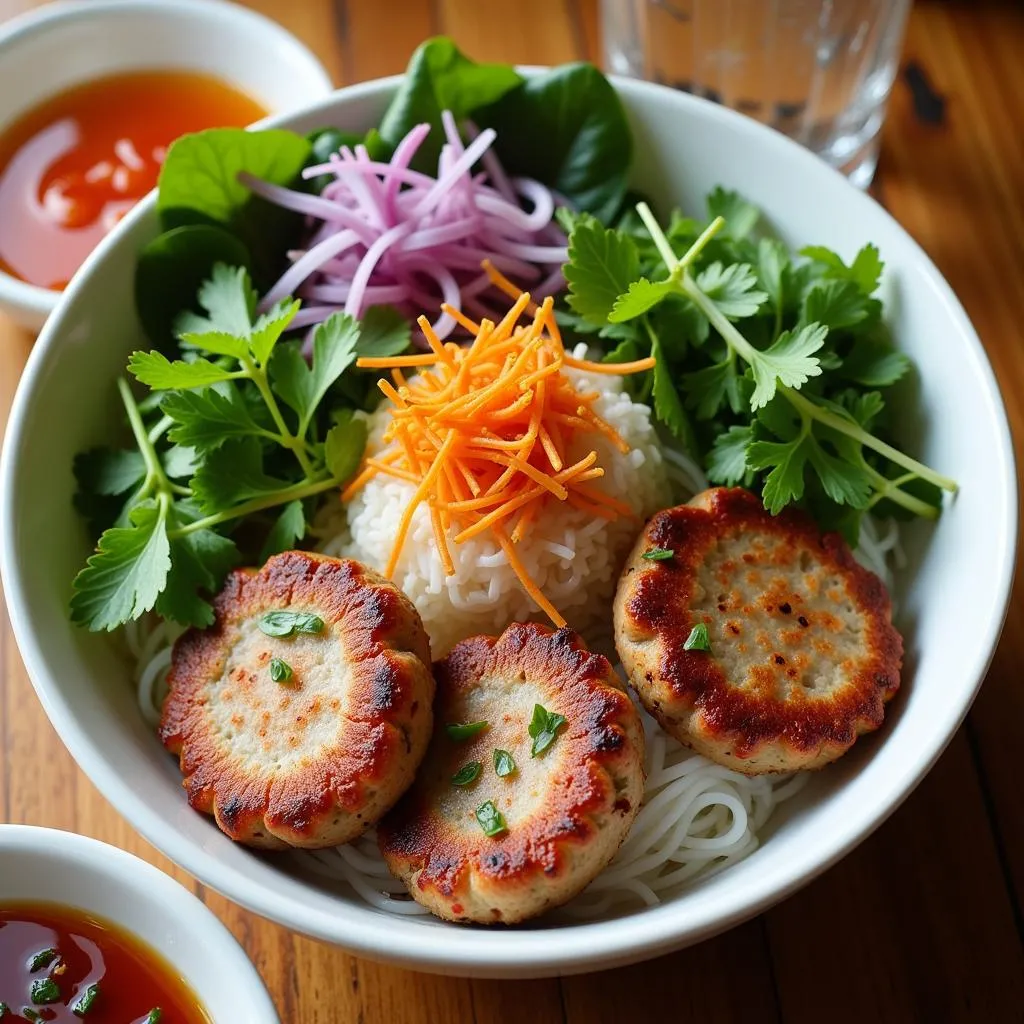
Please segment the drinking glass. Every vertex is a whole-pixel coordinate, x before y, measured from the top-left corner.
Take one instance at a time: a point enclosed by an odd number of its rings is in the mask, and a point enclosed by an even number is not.
[[[791,136],[847,175],[859,187],[867,187],[874,174],[886,105],[896,74],[910,0],[601,0],[606,70],[665,84],[734,108]]]

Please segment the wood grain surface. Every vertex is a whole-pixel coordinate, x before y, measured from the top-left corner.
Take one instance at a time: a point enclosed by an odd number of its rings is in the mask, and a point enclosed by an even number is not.
[[[1024,597],[1017,586],[1001,646],[970,718],[928,778],[895,815],[854,853],[806,889],[757,919],[700,946],[636,967],[554,981],[496,982],[442,978],[381,966],[296,935],[233,906],[188,878],[141,840],[76,768],[47,721],[26,677],[5,617],[0,623],[0,820],[52,826],[96,836],[150,860],[197,892],[237,935],[263,975],[286,1024],[393,1024],[613,1022],[656,1019],[705,1024],[859,1022],[1024,1021],[1024,800],[1017,786],[1024,710]],[[1024,77],[1024,5],[1018,2],[924,2],[912,12],[904,56],[945,100],[944,120],[936,125],[921,119],[903,75],[894,92],[874,194],[928,251],[964,302],[994,362],[1017,438],[1024,437]],[[281,21],[317,53],[339,85],[400,71],[413,47],[427,34],[446,32],[477,59],[544,64],[599,56],[596,0],[519,0],[514,5],[461,0],[255,0],[250,5]],[[0,317],[0,419],[4,420],[33,338]],[[32,5],[21,0],[0,0],[0,19]]]

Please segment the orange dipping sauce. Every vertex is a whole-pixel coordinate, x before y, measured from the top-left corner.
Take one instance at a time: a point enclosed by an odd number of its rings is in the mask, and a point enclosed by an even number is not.
[[[116,925],[58,904],[0,904],[0,1018],[4,1024],[34,1020],[56,1024],[175,1024],[211,1024],[208,1016],[184,981],[156,951]]]
[[[167,146],[180,135],[213,127],[243,127],[263,117],[267,112],[251,98],[216,78],[197,72],[133,72],[97,79],[52,97],[0,132],[0,269],[31,284],[61,290],[95,245],[139,199],[155,186]]]

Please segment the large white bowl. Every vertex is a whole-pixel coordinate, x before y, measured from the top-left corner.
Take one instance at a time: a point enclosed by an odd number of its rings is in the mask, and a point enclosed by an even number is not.
[[[287,112],[327,95],[334,88],[329,76],[312,52],[282,26],[252,10],[220,0],[57,0],[0,24],[0,130],[48,98],[97,77],[143,70],[185,70],[214,75],[244,91],[272,114]],[[31,284],[0,270],[0,307],[25,327],[38,329],[59,300],[60,292]]]
[[[16,397],[1,468],[3,574],[15,633],[41,701],[64,742],[95,784],[146,838],[203,882],[267,917],[367,956],[425,969],[470,975],[531,976],[605,968],[673,950],[737,924],[808,882],[876,828],[918,783],[955,732],[982,680],[1001,627],[1011,581],[1016,535],[1016,483],[1010,436],[1001,399],[985,354],[960,304],[924,253],[884,210],[797,144],[724,108],[650,84],[617,79],[636,139],[634,184],[658,202],[700,212],[704,194],[719,182],[740,190],[758,204],[788,243],[826,243],[849,259],[864,242],[874,241],[886,259],[890,314],[897,338],[920,368],[919,395],[903,416],[902,436],[909,450],[959,482],[962,490],[933,531],[920,525],[906,532],[910,563],[902,581],[899,618],[907,639],[905,683],[880,734],[861,741],[846,759],[816,776],[799,798],[781,808],[760,849],[744,861],[657,908],[591,924],[484,930],[392,917],[287,872],[283,861],[235,846],[185,803],[176,766],[139,717],[127,667],[107,640],[70,627],[66,612],[71,580],[88,551],[85,532],[72,509],[71,458],[78,449],[109,439],[120,418],[114,381],[141,335],[131,299],[135,254],[158,228],[152,201],[146,202],[99,248],[76,278],[37,344]],[[356,86],[279,123],[303,131],[331,123],[353,130],[376,124],[397,82],[392,79]]]
[[[243,1021],[247,1024],[279,1024],[279,1017],[256,970],[230,932],[196,897],[149,863],[100,841],[57,830],[19,825],[0,825],[0,904],[19,902],[61,904],[116,923],[157,951],[187,983],[215,1024]]]

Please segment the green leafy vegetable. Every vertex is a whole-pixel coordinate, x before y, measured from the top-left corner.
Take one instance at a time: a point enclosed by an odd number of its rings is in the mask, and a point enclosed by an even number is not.
[[[507,831],[507,826],[504,816],[497,808],[493,802],[489,800],[478,807],[475,813],[478,822],[486,836],[495,837]]]
[[[451,784],[459,787],[468,786],[478,778],[481,773],[483,766],[480,761],[470,761],[459,769],[451,778]]]
[[[447,723],[445,726],[446,733],[450,739],[456,742],[462,742],[473,737],[488,728],[488,721],[477,721],[470,723]]]
[[[686,651],[695,650],[710,653],[711,649],[709,634],[706,624],[702,623],[698,623],[692,629],[683,646]]]
[[[674,552],[670,549],[655,547],[643,552],[641,557],[650,561],[662,561],[670,559],[674,557]]]
[[[286,610],[276,610],[265,614],[259,621],[259,627],[262,632],[269,636],[277,638],[288,638],[298,634],[318,635],[324,632],[326,626],[322,618],[315,614],[302,612],[294,612]]]
[[[516,770],[516,765],[511,752],[498,748],[493,751],[493,764],[496,775],[503,778],[512,775]]]
[[[158,1024],[162,1017],[162,1009],[158,1007],[154,1007],[149,1012],[143,1022],[143,1024]]]
[[[564,269],[568,287],[568,305],[586,321],[601,327],[608,321],[620,296],[628,290],[640,272],[639,252],[630,236],[604,228],[594,217],[582,217],[576,221],[569,239],[569,260]]]
[[[61,992],[56,982],[50,978],[40,978],[32,981],[30,988],[30,998],[35,1005],[48,1005],[58,1002],[61,998]]]
[[[281,659],[275,657],[270,660],[270,666],[269,670],[272,681],[279,683],[284,683],[290,681],[293,677],[293,671],[291,667],[288,663]]]
[[[533,739],[531,750],[531,757],[537,757],[550,747],[555,741],[558,731],[567,721],[565,717],[560,714],[549,712],[541,704],[535,704],[532,718],[528,730],[529,734]]]
[[[51,947],[39,951],[30,958],[28,966],[29,972],[33,973],[49,966],[59,955],[59,951],[55,948]]]
[[[98,983],[93,983],[87,987],[83,993],[72,1007],[72,1013],[78,1016],[83,1017],[90,1012],[96,1000],[100,994],[100,987]]]
[[[306,520],[302,502],[297,500],[285,505],[270,531],[260,551],[260,561],[264,562],[273,555],[293,548],[295,543],[303,537],[306,531]]]

